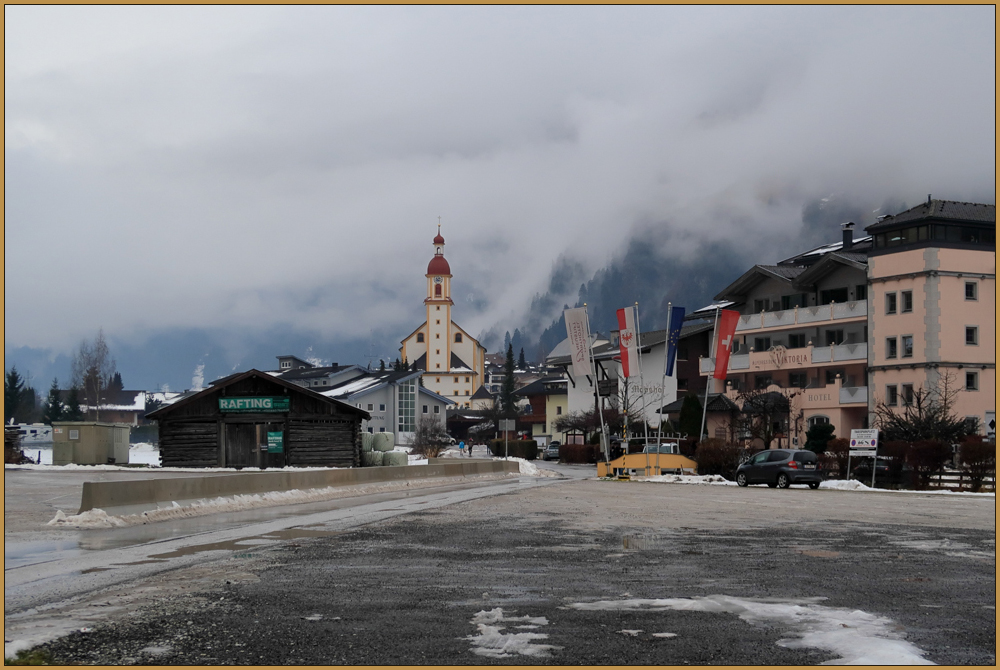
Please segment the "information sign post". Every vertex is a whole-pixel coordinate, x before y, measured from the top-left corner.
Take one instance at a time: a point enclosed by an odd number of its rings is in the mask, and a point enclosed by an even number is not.
[[[878,429],[852,429],[851,433],[848,463],[848,473],[850,473],[850,460],[852,456],[861,457],[872,457],[872,480],[871,487],[875,489],[875,476],[877,468],[877,459]]]
[[[513,419],[501,419],[499,422],[499,429],[505,433],[505,458],[508,458],[508,433],[516,429],[516,421]]]

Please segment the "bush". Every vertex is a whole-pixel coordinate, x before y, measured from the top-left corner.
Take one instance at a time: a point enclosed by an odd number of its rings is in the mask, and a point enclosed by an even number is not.
[[[563,444],[559,448],[560,462],[567,463],[590,463],[594,464],[603,459],[599,445]]]
[[[963,438],[959,451],[960,459],[970,477],[970,484],[972,492],[979,492],[986,477],[995,473],[996,459],[996,445],[986,441],[979,435],[970,435]]]
[[[506,450],[506,455],[532,461],[536,459],[538,451],[537,440],[507,440],[505,444],[505,439],[495,439],[490,441],[489,446],[492,455],[496,457],[504,457]]]
[[[942,470],[945,465],[952,456],[952,448],[940,440],[921,440],[911,444],[908,455],[909,461],[917,476],[916,489],[921,490],[928,488],[931,478]]]
[[[688,458],[693,459],[697,448],[697,440],[694,438],[688,437],[690,438],[683,438],[678,440],[679,450],[680,454]]]
[[[729,444],[718,438],[708,438],[699,443],[694,455],[698,466],[698,475],[720,475],[730,480],[734,480],[736,470],[740,464],[743,449],[737,445]]]

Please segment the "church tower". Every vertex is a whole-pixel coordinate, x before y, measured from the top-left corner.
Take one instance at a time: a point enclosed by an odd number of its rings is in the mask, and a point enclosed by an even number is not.
[[[440,223],[438,232],[433,241],[434,255],[428,265],[426,276],[427,280],[427,297],[424,302],[426,307],[428,339],[427,348],[426,370],[431,371],[439,370],[448,371],[451,367],[451,349],[449,338],[451,327],[451,311],[453,304],[450,293],[450,284],[452,276],[449,264],[444,256],[445,241],[440,232]]]
[[[423,372],[422,378],[423,386],[453,401],[460,407],[471,408],[471,397],[484,382],[486,350],[452,319],[451,269],[444,255],[445,241],[438,226],[438,233],[433,240],[433,254],[426,271],[426,296],[425,301],[426,321],[401,341],[400,357]],[[418,416],[425,410],[421,405]]]

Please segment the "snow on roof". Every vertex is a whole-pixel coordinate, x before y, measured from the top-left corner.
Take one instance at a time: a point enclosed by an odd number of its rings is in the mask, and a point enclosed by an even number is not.
[[[708,313],[713,312],[718,308],[720,309],[724,309],[734,304],[734,301],[722,301],[718,302],[714,302],[711,304],[693,311],[688,315],[698,314],[704,312]]]
[[[380,377],[363,377],[356,380],[349,381],[343,385],[330,390],[321,392],[321,395],[332,398],[338,398],[353,395],[360,392],[370,390],[374,387],[383,383],[385,381]]]

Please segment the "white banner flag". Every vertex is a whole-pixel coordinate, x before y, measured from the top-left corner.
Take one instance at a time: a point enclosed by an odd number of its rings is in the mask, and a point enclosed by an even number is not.
[[[593,370],[590,355],[590,337],[586,307],[564,310],[565,322],[569,341],[573,372],[578,378],[589,376],[593,377]]]

